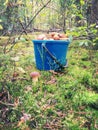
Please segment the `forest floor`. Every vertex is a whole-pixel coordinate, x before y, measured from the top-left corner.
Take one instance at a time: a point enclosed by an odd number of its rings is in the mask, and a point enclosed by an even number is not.
[[[57,72],[51,71],[41,71],[36,68],[34,54],[34,50],[33,45],[31,39],[34,39],[35,37],[30,35],[30,40],[21,39],[20,41],[16,39],[16,43],[13,47],[13,44],[6,45],[8,38],[6,37],[1,37],[0,40],[0,130],[30,130],[34,129],[39,130],[98,130],[98,50],[93,50],[79,45],[80,41],[77,40],[72,42],[69,46],[68,51],[67,57],[68,61],[68,67],[62,70]],[[34,84],[29,74],[36,71],[40,73],[39,81]],[[4,49],[6,50],[4,54]]]

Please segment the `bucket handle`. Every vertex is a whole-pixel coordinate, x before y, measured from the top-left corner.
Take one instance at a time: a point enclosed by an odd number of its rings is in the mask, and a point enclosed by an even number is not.
[[[48,50],[46,46],[45,47],[46,43],[44,42],[42,43],[42,47],[45,49],[46,53],[47,51],[50,56],[56,63],[57,64],[59,65],[59,69],[63,69],[67,67],[68,67],[68,61],[66,59],[66,65],[65,66],[60,63],[56,58],[56,57],[52,55],[52,53]]]

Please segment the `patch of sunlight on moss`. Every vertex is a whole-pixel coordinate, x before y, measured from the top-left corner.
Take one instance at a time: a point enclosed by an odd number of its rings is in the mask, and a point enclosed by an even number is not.
[[[86,70],[82,68],[75,65],[73,68],[70,68],[70,72],[69,72],[72,76],[77,77],[83,77],[85,74],[90,75],[91,78],[92,74]]]
[[[78,91],[80,92],[76,93],[73,99],[73,102],[76,103],[80,104],[80,105],[84,104],[88,104],[96,102],[97,99],[98,101],[98,94],[94,93],[96,92],[88,91]]]

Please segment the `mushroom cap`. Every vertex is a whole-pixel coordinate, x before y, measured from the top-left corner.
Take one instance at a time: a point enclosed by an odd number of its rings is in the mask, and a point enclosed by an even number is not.
[[[60,33],[57,35],[61,38],[66,38],[69,37],[65,34]]]
[[[59,36],[56,34],[53,36],[54,41],[55,40],[60,40]]]
[[[39,77],[40,75],[40,73],[38,72],[31,72],[30,75],[30,77],[35,78],[35,77]]]
[[[41,34],[36,38],[39,40],[45,40],[43,39],[47,38],[45,34]]]

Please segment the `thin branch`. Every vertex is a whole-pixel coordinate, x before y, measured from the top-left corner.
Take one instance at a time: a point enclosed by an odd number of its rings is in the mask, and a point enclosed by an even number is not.
[[[19,37],[19,39],[24,32],[24,30],[26,30],[36,17],[47,5],[52,1],[50,0],[46,3],[46,4],[41,7],[43,8],[40,8],[30,21],[23,31],[21,33]]]
[[[18,17],[18,21],[22,27],[25,34],[27,35],[27,33],[22,23]]]
[[[50,0],[46,3],[46,4],[41,7],[33,17],[25,28],[22,26],[23,28],[23,30],[18,37],[19,39],[24,32],[26,33],[26,30],[33,21],[42,10],[52,1]],[[15,46],[16,42],[14,40],[14,43],[11,47],[8,52],[11,50],[13,50],[11,49]],[[4,49],[4,51],[5,51],[5,50]]]

